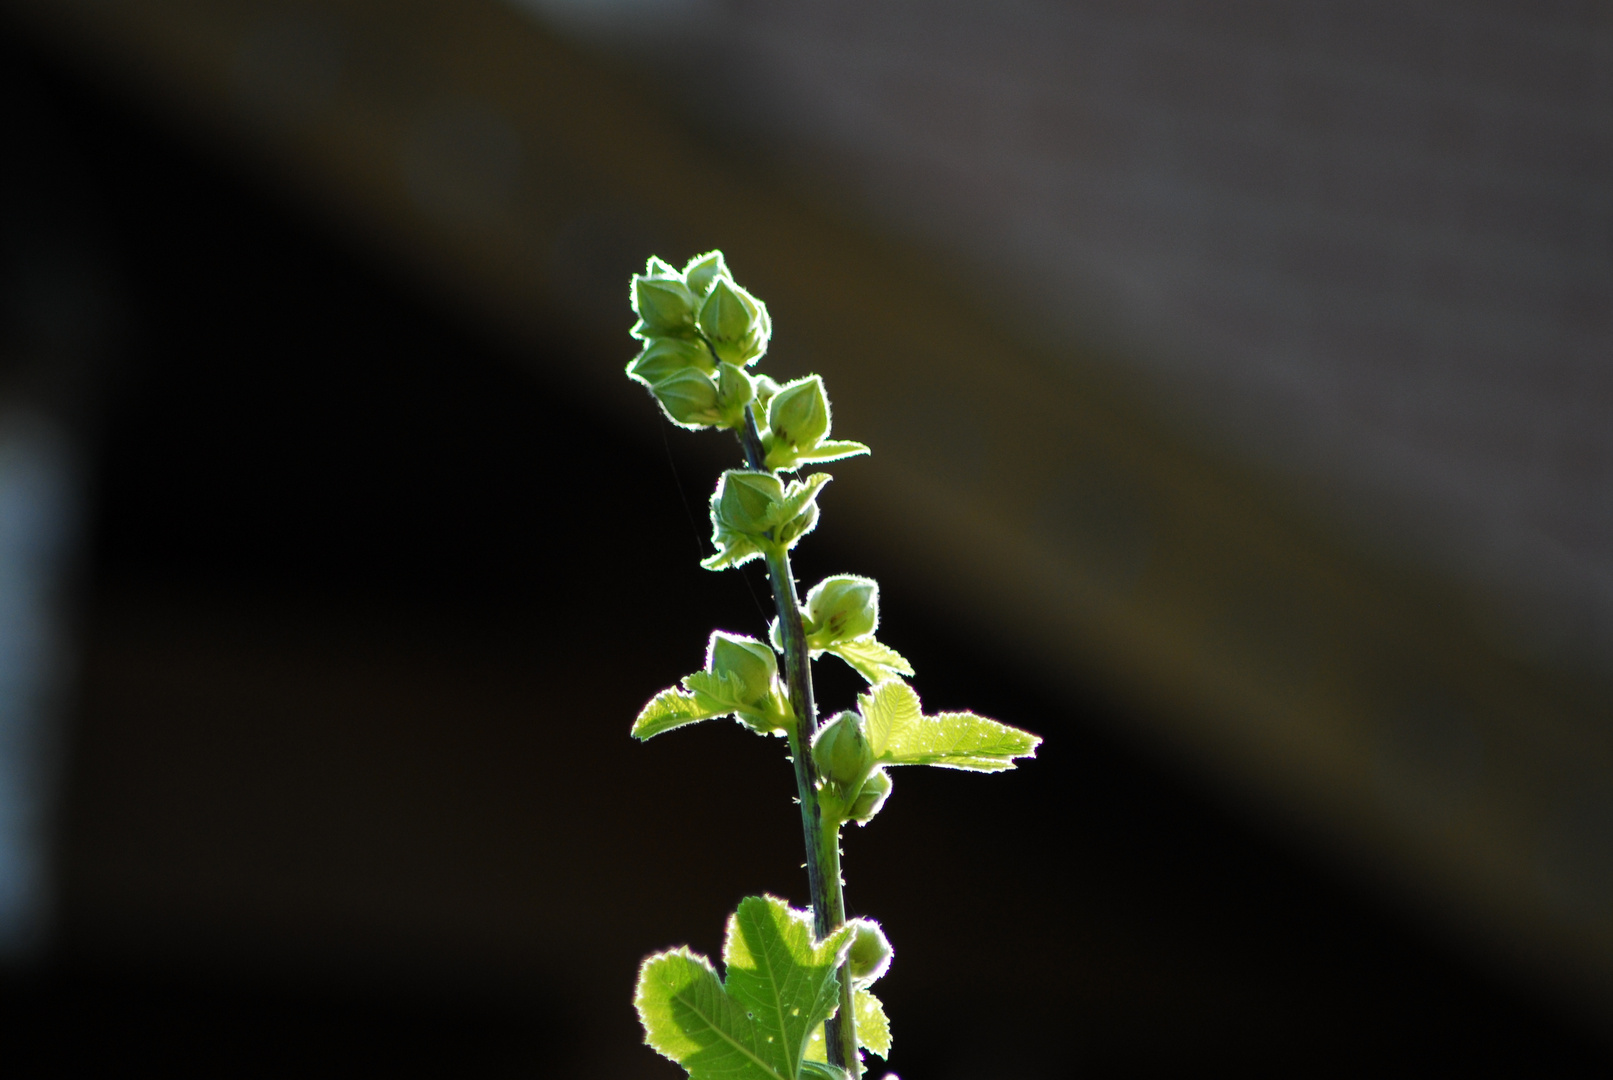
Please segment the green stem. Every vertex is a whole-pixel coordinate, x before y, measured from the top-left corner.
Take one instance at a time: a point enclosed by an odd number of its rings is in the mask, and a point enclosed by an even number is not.
[[[839,1010],[836,1018],[826,1026],[827,1055],[832,1063],[842,1065],[854,1079],[861,1075],[860,1059],[855,1023],[854,991],[848,958],[838,969],[839,995]],[[830,921],[838,928],[845,920],[839,842],[841,821],[825,818],[820,831],[821,859],[828,882],[828,902]]]
[[[784,649],[786,684],[796,721],[787,733],[801,810],[808,879],[816,935],[821,941],[844,923],[844,904],[839,865],[838,822],[825,829],[818,798],[818,785],[811,754],[811,739],[817,728],[817,715],[803,619],[787,552],[781,548],[768,554],[766,559]],[[840,968],[841,1007],[837,1016],[826,1023],[826,1055],[830,1063],[846,1069],[854,1080],[860,1075],[848,965]],[[768,472],[753,410],[746,408],[744,426],[738,433],[748,468]],[[825,832],[832,834],[825,844]]]

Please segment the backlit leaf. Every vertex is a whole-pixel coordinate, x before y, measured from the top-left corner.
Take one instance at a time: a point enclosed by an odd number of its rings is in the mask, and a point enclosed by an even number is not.
[[[723,715],[730,710],[719,703],[676,688],[669,688],[659,693],[642,709],[631,730],[632,737],[643,740],[687,724]]]
[[[878,763],[885,765],[930,765],[976,771],[999,771],[1014,768],[1013,758],[1033,756],[1040,737],[969,712],[943,713],[931,716],[923,715],[917,694],[906,684],[892,679],[877,685],[859,698],[859,706],[866,720],[866,733]]]
[[[910,664],[900,653],[870,636],[834,643],[827,647],[826,651],[840,657],[871,684],[877,684],[898,676],[912,676],[914,672]]]
[[[784,901],[769,896],[745,898],[729,920],[724,950],[726,980],[719,982],[708,960],[682,948],[650,956],[642,965],[635,1002],[650,1046],[687,1068],[693,1080],[799,1080],[804,1076],[824,1076],[823,1070],[802,1070],[809,1037],[836,1009],[838,992],[837,970],[851,941],[852,927],[844,927],[820,943],[813,938],[811,914],[790,908]]]
[[[888,1058],[892,1040],[889,1023],[880,1001],[868,990],[860,989],[854,992],[854,1005],[856,1012],[856,1029],[859,1046],[883,1058]],[[814,1032],[809,1042],[806,1056],[809,1061],[826,1062],[825,1028],[821,1024]]]

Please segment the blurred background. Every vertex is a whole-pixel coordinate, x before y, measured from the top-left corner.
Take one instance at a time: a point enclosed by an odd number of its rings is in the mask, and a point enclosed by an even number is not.
[[[699,664],[707,631],[764,627],[759,572],[705,573],[705,498],[732,445],[670,428],[628,379],[626,279],[652,252],[677,262],[715,246],[774,313],[773,375],[824,374],[841,436],[873,444],[874,456],[837,464],[799,574],[872,573],[885,587],[883,638],[914,661],[927,706],[975,709],[1046,736],[1040,758],[1008,777],[907,770],[875,825],[847,836],[848,907],[887,926],[900,958],[882,985],[904,1080],[1153,1075],[1205,1067],[1326,1075],[1478,1067],[1604,1076],[1613,1055],[1613,18],[1605,4],[1493,2],[776,3],[771,0],[4,0],[0,30],[0,1060],[16,1077],[147,1066],[172,1076],[343,1073],[674,1078],[682,1072],[642,1046],[629,995],[640,956],[679,942],[713,954],[735,900],[765,890],[805,903],[789,770],[777,746],[716,723],[637,745],[625,733],[641,702]],[[856,677],[823,664],[824,707],[849,705]]]

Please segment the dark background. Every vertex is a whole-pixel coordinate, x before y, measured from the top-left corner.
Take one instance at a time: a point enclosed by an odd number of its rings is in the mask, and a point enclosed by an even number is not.
[[[498,339],[219,150],[203,154],[96,81],[11,38],[0,39],[0,82],[31,148],[14,159],[8,220],[54,227],[97,265],[117,316],[100,393],[69,391],[94,478],[79,594],[79,659],[59,833],[55,931],[48,952],[7,976],[1,1046],[12,1076],[145,1067],[171,1075],[263,1075],[328,1070],[459,1075],[677,1075],[640,1046],[628,1002],[637,957],[680,941],[714,953],[723,918],[740,895],[765,889],[805,901],[782,749],[718,723],[638,746],[625,733],[638,704],[694,666],[711,627],[761,632],[758,574],[702,572],[705,492],[733,448],[665,427],[647,399],[630,429],[530,373],[549,365],[622,365],[632,349],[598,356],[557,337],[541,359]],[[964,626],[944,624],[896,566],[859,551],[829,488],[822,527],[797,550],[802,581],[849,569],[883,580],[886,639],[914,661],[927,706],[973,708],[1045,735],[1040,759],[1006,777],[905,770],[882,817],[847,836],[848,905],[883,920],[900,954],[881,990],[898,1036],[891,1066],[906,1078],[1144,1074],[1205,1067],[1327,1072],[1488,1067],[1565,1075],[1606,1070],[1606,1050],[1517,980],[1477,966],[1412,916],[1311,862],[1280,828],[1231,811],[1158,754],[1115,740],[1114,701],[1063,696]],[[849,702],[856,680],[825,665],[819,697],[831,708]]]

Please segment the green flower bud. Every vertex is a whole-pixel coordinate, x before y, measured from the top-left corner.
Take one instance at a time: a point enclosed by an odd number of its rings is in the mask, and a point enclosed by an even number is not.
[[[720,360],[743,365],[751,364],[765,352],[770,334],[770,321],[764,305],[726,277],[717,277],[699,309],[698,325]]]
[[[821,650],[834,643],[863,637],[874,632],[878,626],[878,584],[871,579],[849,575],[838,575],[824,580],[810,590],[805,599],[804,612],[810,648]]]
[[[759,408],[765,411],[769,405],[772,397],[778,393],[781,388],[774,380],[764,374],[758,374],[753,377],[756,395],[755,399]]]
[[[768,646],[752,638],[715,631],[711,636],[708,646],[706,669],[720,680],[732,680],[733,701],[737,704],[754,707],[765,702],[772,692],[777,673],[776,656]]]
[[[715,372],[715,359],[702,341],[683,338],[656,337],[649,340],[645,348],[629,365],[627,374],[650,387],[676,372],[691,368],[710,374]]]
[[[861,918],[850,921],[856,928],[847,956],[852,981],[857,988],[864,988],[876,981],[887,971],[893,956],[893,948],[879,924],[871,919]]]
[[[735,428],[743,425],[744,409],[753,400],[755,391],[752,379],[743,369],[730,363],[723,362],[718,364],[718,392],[723,427]]]
[[[818,730],[812,741],[812,755],[819,774],[825,781],[844,790],[855,790],[863,783],[874,763],[873,751],[862,729],[863,719],[857,712],[846,711],[839,714]]]
[[[890,793],[893,785],[890,776],[883,767],[874,769],[863,783],[861,789],[851,803],[846,815],[847,819],[864,826],[879,812]]]
[[[669,418],[675,423],[686,428],[696,428],[722,424],[723,420],[718,385],[707,375],[695,368],[684,368],[667,376],[653,386],[652,390]]]
[[[830,477],[819,472],[785,486],[774,473],[731,469],[723,474],[711,499],[712,539],[718,553],[701,562],[708,570],[740,565],[774,550],[786,550],[815,526],[818,517],[817,496]]]
[[[727,271],[721,251],[715,250],[691,259],[684,269],[683,276],[689,289],[697,298],[704,299],[714,281],[719,277],[727,276]]]
[[[632,307],[643,324],[634,330],[642,337],[669,334],[688,334],[694,330],[698,301],[678,273],[660,260],[651,258],[646,274],[633,276],[631,297]]]
[[[787,384],[768,403],[767,419],[769,434],[778,443],[802,449],[813,447],[824,438],[830,429],[829,405],[820,376],[813,375]]]
[[[724,473],[720,483],[719,492],[713,502],[713,517],[719,528],[750,536],[761,536],[774,525],[772,510],[783,498],[783,484],[774,474],[731,469]]]

